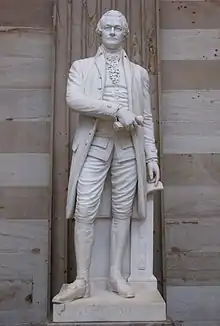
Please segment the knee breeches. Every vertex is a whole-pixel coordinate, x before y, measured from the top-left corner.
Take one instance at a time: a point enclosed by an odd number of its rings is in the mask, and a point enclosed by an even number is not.
[[[87,156],[78,181],[77,188],[76,208],[75,213],[75,219],[78,221],[82,221],[88,223],[93,223],[97,213],[100,203],[101,197],[108,172],[110,169],[111,180],[112,196],[111,200],[112,206],[112,212],[113,218],[122,219],[126,219],[131,217],[134,199],[136,193],[137,179],[137,174],[136,159],[131,159],[120,163],[116,158],[112,157],[107,161],[103,161],[98,158]]]

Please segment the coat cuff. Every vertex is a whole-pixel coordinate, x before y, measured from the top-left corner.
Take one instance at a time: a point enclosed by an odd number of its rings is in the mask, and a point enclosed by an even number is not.
[[[112,104],[109,102],[110,103],[106,103],[105,106],[105,110],[108,114],[108,115],[112,116],[116,121],[117,119],[117,115],[118,111],[122,106],[119,104]]]

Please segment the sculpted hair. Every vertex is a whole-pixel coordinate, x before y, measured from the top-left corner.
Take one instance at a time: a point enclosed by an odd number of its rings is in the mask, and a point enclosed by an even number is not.
[[[110,10],[105,13],[104,13],[98,22],[96,29],[96,33],[99,35],[103,34],[102,33],[103,24],[106,17],[111,16],[115,16],[120,18],[121,19],[122,27],[123,28],[125,37],[128,35],[129,31],[129,29],[127,21],[124,15],[120,12],[116,10]]]

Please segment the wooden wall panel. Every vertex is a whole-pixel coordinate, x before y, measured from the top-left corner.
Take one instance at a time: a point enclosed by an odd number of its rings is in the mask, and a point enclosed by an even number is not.
[[[220,89],[220,81],[218,77],[220,73],[220,65],[218,64],[218,60],[197,60],[165,60],[162,64],[161,70],[162,84],[162,89],[165,90],[218,90]]]
[[[184,154],[186,155],[181,154],[165,155],[164,158],[163,165],[166,172],[164,176],[164,180],[167,186],[173,186],[208,186],[218,186],[220,181],[220,172],[219,167],[220,153],[214,155],[210,154]],[[173,162],[177,163],[174,166]]]
[[[38,187],[18,186],[8,187],[0,187],[0,220],[3,219],[48,219],[49,205],[49,191],[47,187],[40,186]]]
[[[0,5],[0,143],[0,261],[0,324],[9,325],[45,321],[47,317],[48,285],[49,229],[51,197],[50,185],[51,153],[51,133],[52,99],[51,92],[53,68],[53,9],[54,1],[34,0],[29,1],[25,0],[1,0]]]
[[[162,127],[164,138],[164,153],[168,154],[172,154],[201,153],[219,153],[219,126],[218,122],[202,122],[198,123],[190,122],[181,122],[177,123],[169,122],[165,122]]]
[[[160,25],[162,29],[216,29],[220,28],[220,20],[219,22],[220,9],[219,0],[215,1],[209,0],[210,1],[203,0],[205,1],[161,1],[160,8],[161,14],[160,21]]]
[[[52,43],[51,32],[49,31],[34,29],[29,29],[27,28],[19,30],[19,34],[17,29],[1,26],[0,41],[1,42],[0,55],[2,57],[10,57],[15,56],[13,57],[36,58],[43,58],[51,61],[51,54],[52,50],[51,47]]]
[[[27,121],[8,121],[0,122],[0,152],[5,153],[48,153],[50,150],[50,121]]]
[[[163,91],[162,98],[163,108],[161,114],[163,122],[172,122],[176,123],[181,122],[192,122],[196,124],[205,120],[207,123],[217,121],[215,122],[220,122],[220,95],[219,90],[173,90],[169,91]]]
[[[220,29],[188,29],[184,30],[178,29],[163,29],[161,32],[161,54],[160,56],[162,60],[219,60],[220,52]]]
[[[215,325],[215,323],[219,324],[220,310],[219,311],[220,290],[220,286],[189,286],[187,287],[181,286],[177,287],[169,287],[167,292],[168,296],[168,300],[172,301],[173,305],[168,307],[168,312],[169,316],[173,316],[174,320],[180,320],[184,321],[183,325],[190,325],[190,322],[195,325]]]
[[[59,291],[62,284],[67,282],[67,221],[65,217],[66,199],[68,180],[68,174],[69,152],[68,148],[69,142],[69,112],[66,103],[66,84],[68,71],[70,64],[70,54],[71,36],[70,32],[71,16],[71,2],[67,0],[60,0],[57,2],[56,13],[56,34],[55,43],[56,49],[55,58],[56,56],[55,67],[54,84],[53,88],[54,96],[53,127],[53,167],[52,176],[53,180],[52,191],[53,195],[52,204],[52,220],[51,222],[52,232],[51,236],[52,246],[51,267],[52,277],[51,297]],[[74,44],[74,48],[77,48],[76,44]]]
[[[189,219],[193,220],[198,221],[198,218],[209,217],[217,217],[219,214],[220,205],[219,200],[219,196],[218,185],[208,185],[204,186],[200,184],[200,185],[187,186],[181,185],[182,186],[174,185],[170,185],[170,186],[166,184],[165,195],[164,193],[165,209],[165,215],[167,219],[179,219],[185,221]]]
[[[35,28],[52,28],[53,3],[55,1],[49,0],[48,1],[42,0],[18,0],[20,1],[14,0],[1,0],[0,7],[0,21],[2,26],[28,27]]]
[[[81,58],[82,54],[82,45],[81,43],[83,42],[82,33],[82,19],[81,6],[81,2],[79,1],[73,1],[72,4],[72,20],[71,39],[71,55],[73,59],[71,60],[76,60]]]
[[[26,279],[24,280],[0,280],[0,299],[2,303],[1,306],[1,310],[6,310],[10,311],[16,309],[28,309],[30,305],[32,289],[32,279]]]
[[[179,324],[175,324],[177,325],[184,326],[218,326],[219,324],[219,322],[217,321],[213,321],[214,320],[210,321],[189,321],[183,322]]]
[[[16,57],[1,57],[0,64],[0,77],[1,75],[0,83],[0,87],[3,88],[50,88],[51,84],[51,70],[47,69],[50,67],[51,59],[47,61],[41,58],[36,58],[34,61],[32,58]]]
[[[11,31],[7,29],[7,28],[0,33],[0,41],[1,45],[0,56],[0,77],[1,75],[0,84],[0,88],[51,88],[51,83],[52,69],[51,65],[52,61],[52,38],[50,34],[34,30],[18,33],[16,29]]]
[[[20,119],[36,119],[51,118],[51,109],[52,105],[51,90],[49,89],[0,89],[0,96],[1,100],[0,107],[0,121],[8,121]]]
[[[220,207],[218,190],[220,178],[219,167],[219,154],[213,155],[206,154],[182,155],[175,154],[173,155],[165,155],[163,165],[165,170],[164,177],[164,183],[166,184],[165,193],[166,242],[167,276],[167,282],[171,285],[216,285],[219,281],[219,255],[218,251],[219,245],[219,232],[220,220],[218,216]],[[175,166],[171,163],[175,161]]]
[[[0,256],[0,282],[1,294],[0,317],[1,323],[8,325],[14,325],[19,322],[29,322],[46,320],[47,290],[48,246],[48,220],[33,220],[29,221],[20,219],[15,221],[11,220],[0,220],[0,245],[1,249]],[[31,310],[32,314],[28,311]]]
[[[194,251],[190,252],[181,252],[176,249],[176,247],[173,247],[174,252],[171,252],[166,255],[167,264],[169,273],[168,282],[170,287],[174,287],[183,286],[187,287],[194,286],[198,287],[201,286],[210,286],[210,279],[212,279],[212,283],[211,286],[219,286],[219,262],[220,254],[217,252]],[[173,303],[167,303],[172,307]],[[198,268],[200,272],[198,277]],[[210,315],[210,321],[212,318]]]
[[[81,44],[81,58],[84,57],[94,56],[96,52],[99,40],[97,36],[95,31],[97,22],[99,18],[99,5],[98,1],[94,0],[89,0],[91,1],[84,1],[84,3],[82,3],[80,11],[81,11],[81,26],[82,32],[81,30],[82,35]],[[77,12],[73,12],[73,17],[79,13]]]
[[[218,90],[175,90],[170,91],[168,90],[163,92],[162,99],[163,105],[162,114],[163,126],[162,124],[163,136],[163,149],[164,153],[174,154],[177,153],[219,153],[219,94],[220,94]]]
[[[218,253],[218,249],[220,244],[220,240],[218,234],[220,222],[217,217],[215,218],[208,218],[204,217],[204,218],[184,221],[172,220],[167,220],[167,230],[168,234],[167,249],[169,252],[180,253],[190,253],[197,252],[203,254],[214,253]],[[204,263],[204,268],[208,269],[212,269],[210,264],[206,265],[206,267]],[[212,241],[210,244],[210,238],[211,237]],[[189,269],[193,267],[189,265]],[[220,262],[216,262],[217,265]],[[184,268],[187,269],[187,266]]]
[[[50,158],[49,154],[23,153],[0,153],[0,160],[1,164],[0,175],[0,183],[2,187],[4,186],[8,187],[9,186],[37,186],[35,187],[44,186],[49,186],[50,174]]]
[[[219,183],[220,179],[219,168],[219,95],[220,91],[219,74],[219,47],[220,23],[219,19],[220,7],[220,1],[164,1],[160,0],[160,33],[162,88],[161,128],[163,133],[163,173],[165,189],[164,194],[164,207],[166,231],[166,272],[168,311],[169,316],[174,319],[183,321],[183,325],[201,325],[204,320],[211,325],[220,320],[220,316],[215,305],[219,296],[219,235]]]

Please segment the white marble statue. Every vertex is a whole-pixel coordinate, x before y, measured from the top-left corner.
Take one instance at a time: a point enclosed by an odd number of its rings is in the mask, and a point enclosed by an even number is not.
[[[97,33],[101,36],[102,44],[94,57],[79,60],[74,62],[70,70],[67,87],[67,102],[70,108],[79,114],[79,121],[72,146],[73,154],[69,180],[67,204],[67,219],[74,217],[75,221],[75,229],[74,233],[77,270],[77,278],[73,283],[69,284],[53,298],[53,303],[67,303],[90,295],[90,282],[89,275],[94,237],[94,221],[96,217],[107,174],[110,173],[112,199],[112,216],[110,266],[108,284],[108,289],[125,298],[133,298],[135,294],[131,286],[122,275],[122,259],[129,231],[135,197],[137,196],[137,211],[140,219],[146,219],[146,194],[147,180],[157,186],[160,179],[150,102],[149,85],[149,77],[147,71],[142,67],[131,62],[123,49],[123,43],[129,31],[127,21],[123,14],[114,10],[110,10],[103,15],[97,25]]]

